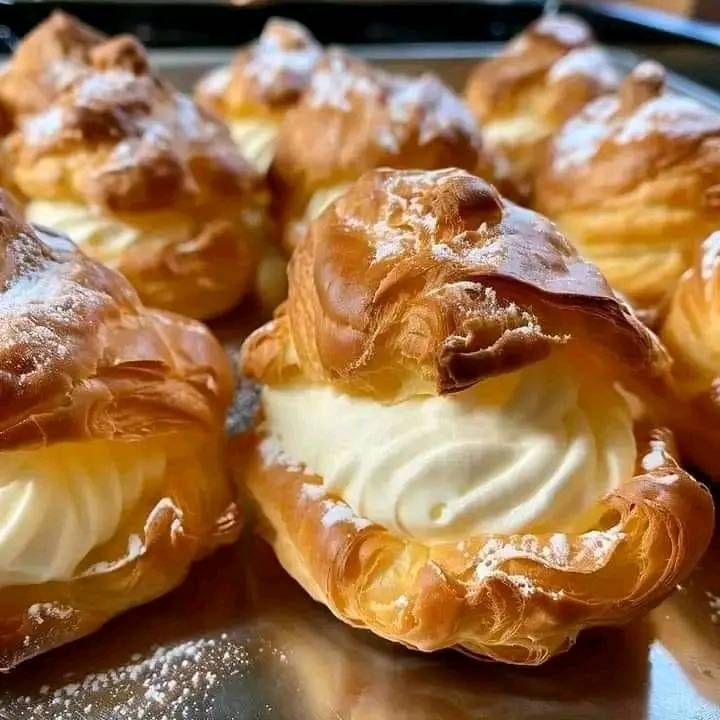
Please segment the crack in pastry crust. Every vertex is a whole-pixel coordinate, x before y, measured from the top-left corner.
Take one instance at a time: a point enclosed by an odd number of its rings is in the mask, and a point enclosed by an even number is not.
[[[232,392],[231,374],[223,351],[203,325],[172,314],[144,308],[125,278],[84,256],[67,238],[26,225],[3,195],[0,205],[0,456],[0,466],[17,468],[0,480],[4,509],[25,513],[27,520],[10,548],[0,545],[0,557],[7,561],[0,572],[31,572],[36,581],[0,586],[0,667],[8,668],[28,658],[93,631],[113,615],[165,593],[181,581],[196,558],[237,537],[241,522],[222,459],[224,417]],[[35,522],[49,496],[57,497],[54,521]],[[95,541],[83,559],[76,557],[85,540],[71,536],[84,527]],[[0,524],[0,540],[13,529],[9,510]],[[56,532],[57,544],[36,543],[40,535]],[[112,494],[101,509],[95,492]],[[61,523],[77,515],[77,524]]]
[[[593,266],[581,259],[551,223],[502,199],[488,184],[459,170],[428,172],[379,170],[366,174],[311,226],[290,264],[290,298],[274,321],[248,338],[240,360],[243,371],[273,390],[316,385],[381,404],[407,402],[410,397],[452,394],[487,379],[560,357],[568,361],[566,373],[591,378],[597,391],[618,385],[641,402],[668,390],[668,358],[653,334],[641,325]],[[449,647],[507,662],[536,665],[571,646],[582,628],[625,622],[662,600],[696,564],[711,538],[714,514],[710,493],[676,465],[670,435],[632,417],[637,451],[618,485],[596,500],[596,512],[587,527],[564,532],[472,533],[458,542],[407,535],[358,514],[337,488],[330,488],[297,457],[290,456],[260,416],[253,436],[238,442],[235,458],[239,480],[246,484],[262,518],[261,533],[272,544],[282,564],[310,594],[346,622],[424,652]]]

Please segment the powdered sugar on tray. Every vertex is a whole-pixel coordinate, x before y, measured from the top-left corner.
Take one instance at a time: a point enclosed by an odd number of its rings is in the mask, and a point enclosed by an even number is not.
[[[221,690],[220,685],[245,674],[251,664],[251,655],[246,647],[235,642],[225,632],[216,637],[187,641],[174,646],[157,646],[144,657],[139,654],[132,655],[129,662],[115,669],[87,675],[55,688],[44,684],[34,696],[22,696],[2,705],[15,718],[52,718],[56,720],[77,720],[81,718],[110,718],[114,720],[175,719],[207,717],[211,715],[216,703],[215,695]]]

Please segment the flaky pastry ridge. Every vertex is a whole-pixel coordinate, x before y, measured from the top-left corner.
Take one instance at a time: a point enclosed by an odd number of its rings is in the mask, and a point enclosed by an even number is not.
[[[417,78],[388,74],[338,50],[330,49],[318,64],[300,101],[287,112],[280,127],[275,157],[271,169],[271,180],[286,227],[284,242],[293,248],[307,224],[310,201],[319,193],[332,192],[357,179],[365,171],[378,167],[435,169],[453,166],[487,173],[500,172],[499,165],[483,148],[482,134],[469,110],[458,97],[435,76],[427,74]]]
[[[596,44],[590,28],[580,19],[571,15],[546,15],[531,25],[510,43],[495,57],[478,65],[469,76],[465,90],[467,102],[485,128],[487,142],[501,149],[510,163],[516,182],[523,188],[526,199],[530,194],[536,170],[547,141],[565,122],[579,111],[591,100],[616,88],[619,82],[619,76],[606,53]]]
[[[657,63],[644,62],[625,79],[618,94],[597,99],[566,124],[554,140],[539,173],[535,201],[536,208],[558,223],[567,236],[602,270],[610,283],[641,309],[654,309],[664,301],[681,274],[691,263],[700,244],[720,223],[720,115],[690,98],[678,97],[665,90],[665,71]]]
[[[704,241],[693,265],[681,277],[673,294],[668,313],[663,323],[661,335],[674,360],[673,375],[679,402],[673,404],[668,414],[668,422],[672,424],[679,441],[681,451],[686,454],[688,460],[714,479],[720,479],[720,462],[717,451],[720,444],[720,232],[715,232]]]
[[[0,668],[7,669],[28,658],[93,631],[113,615],[165,593],[181,581],[196,558],[238,536],[240,521],[222,458],[224,417],[233,389],[225,354],[206,328],[196,322],[166,312],[144,308],[129,283],[117,273],[87,258],[65,237],[26,225],[3,195],[0,210],[0,464],[4,468],[17,457],[42,469],[32,478],[33,496],[19,508],[27,514],[63,469],[41,459],[68,448],[83,471],[79,481],[87,490],[82,513],[75,506],[50,508],[54,514],[77,513],[79,526],[87,525],[95,503],[94,487],[102,487],[104,474],[124,477],[107,454],[100,467],[87,460],[93,448],[112,448],[125,468],[141,465],[148,448],[161,457],[163,472],[131,502],[106,542],[92,549],[68,577],[0,587]],[[3,542],[0,575],[5,576],[5,563],[14,562]],[[0,476],[1,493],[19,478]],[[98,502],[112,504],[113,498],[105,494]],[[28,532],[46,533],[48,528],[27,528]],[[37,547],[32,563],[40,563]],[[5,513],[3,527],[12,520]]]
[[[290,297],[273,322],[256,331],[245,344],[240,364],[245,374],[272,388],[299,381],[329,385],[383,402],[401,402],[412,393],[452,394],[490,377],[508,373],[562,351],[573,355],[606,382],[621,383],[639,397],[665,384],[668,366],[664,349],[611,290],[595,267],[583,261],[549,221],[502,199],[489,184],[461,170],[429,172],[381,170],[367,173],[313,223],[290,263]],[[347,623],[426,652],[449,647],[507,662],[535,665],[570,647],[583,627],[623,623],[661,600],[694,566],[709,542],[713,524],[712,498],[672,458],[672,440],[666,433],[637,426],[635,474],[602,499],[598,523],[583,533],[485,534],[451,542],[429,542],[395,533],[356,514],[344,500],[327,492],[320,479],[270,441],[261,422],[238,454],[241,474],[260,512],[260,531],[273,546],[282,564],[309,593]]]
[[[27,117],[7,141],[8,159],[12,169],[12,180],[27,204],[29,218],[34,219],[39,207],[49,207],[54,215],[68,206],[77,208],[102,228],[81,243],[86,251],[125,274],[148,304],[195,317],[209,317],[230,308],[250,287],[264,230],[266,194],[262,179],[238,153],[225,127],[152,74],[144,49],[130,36],[119,36],[91,49],[90,62],[42,113]],[[131,236],[129,240],[115,243],[107,235]]]

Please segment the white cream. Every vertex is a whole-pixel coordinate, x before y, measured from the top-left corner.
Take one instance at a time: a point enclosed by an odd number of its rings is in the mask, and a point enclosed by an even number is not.
[[[127,249],[139,242],[180,243],[187,239],[190,230],[187,222],[157,214],[155,225],[158,229],[145,229],[138,226],[131,226],[109,215],[103,213],[101,209],[81,203],[62,201],[37,200],[29,203],[25,209],[26,217],[31,223],[45,226],[67,234],[86,254],[116,269]]]
[[[567,532],[587,529],[596,518],[598,500],[633,474],[636,453],[631,414],[624,398],[613,388],[581,385],[571,371],[549,360],[523,370],[488,380],[453,396],[418,396],[389,406],[365,397],[346,395],[324,384],[265,388],[262,395],[268,434],[277,440],[285,453],[322,478],[327,490],[342,497],[356,513],[396,532],[426,540],[459,540],[478,533]]]
[[[167,458],[160,444],[148,441],[126,442],[98,440],[80,443],[61,443],[44,448],[0,453],[0,587],[68,580],[91,550],[112,538],[127,512],[145,494],[155,488],[165,475]]]
[[[229,128],[234,141],[245,158],[260,172],[264,174],[268,171],[274,157],[279,127],[279,121],[268,118],[248,119],[229,121]]]
[[[324,210],[347,191],[353,183],[348,182],[346,183],[340,183],[323,187],[317,190],[311,197],[305,209],[304,220],[309,221],[316,219]]]
[[[551,133],[551,129],[546,125],[538,121],[536,117],[529,115],[519,115],[486,123],[483,127],[483,134],[488,144],[492,146],[505,146],[517,143],[524,145],[540,141],[544,139]]]

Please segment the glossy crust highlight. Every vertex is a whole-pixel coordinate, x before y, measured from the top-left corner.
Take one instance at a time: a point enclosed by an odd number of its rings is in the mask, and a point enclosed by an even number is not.
[[[110,540],[92,551],[69,580],[0,588],[0,668],[7,669],[26,659],[87,634],[118,613],[163,594],[182,581],[192,562],[218,545],[236,539],[241,523],[222,457],[224,417],[233,385],[223,350],[201,324],[165,312],[145,309],[128,283],[116,273],[85,257],[64,237],[25,225],[3,196],[0,211],[0,390],[3,400],[0,421],[0,453],[33,452],[60,443],[74,443],[79,455],[91,440],[111,440],[131,454],[147,440],[168,446],[167,470],[158,489],[135,504]]]
[[[573,354],[604,382],[620,382],[640,398],[665,389],[668,365],[663,348],[611,291],[596,268],[580,259],[551,223],[502,199],[490,185],[464,172],[448,170],[429,173],[381,171],[368,173],[315,222],[291,261],[289,301],[273,322],[255,332],[245,344],[241,366],[248,375],[271,386],[293,381],[332,383],[347,392],[369,395],[382,402],[397,401],[414,392],[452,393],[494,374],[506,373],[560,351]],[[355,514],[345,502],[328,494],[318,479],[264,435],[261,424],[239,453],[242,474],[261,515],[261,532],[273,546],[281,562],[303,587],[344,621],[425,652],[449,647],[507,662],[536,665],[571,646],[582,628],[625,622],[660,601],[694,566],[710,541],[714,511],[709,493],[675,464],[669,435],[637,425],[636,474],[600,501],[600,521],[582,534],[481,535],[458,542],[427,543],[395,534]]]

